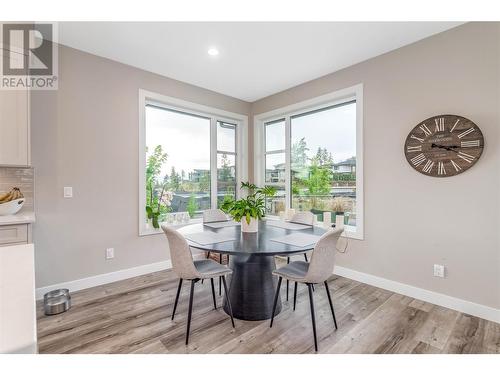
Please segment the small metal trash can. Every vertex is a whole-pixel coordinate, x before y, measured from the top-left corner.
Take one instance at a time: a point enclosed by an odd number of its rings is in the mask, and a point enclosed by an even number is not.
[[[44,311],[45,315],[54,315],[62,313],[68,310],[71,306],[71,297],[68,289],[59,289],[48,292],[44,296]]]

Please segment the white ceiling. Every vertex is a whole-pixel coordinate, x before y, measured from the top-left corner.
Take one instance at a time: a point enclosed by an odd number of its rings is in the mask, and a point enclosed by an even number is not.
[[[64,22],[59,24],[59,42],[65,45],[224,94],[251,102],[414,42],[456,26],[459,22],[376,22],[282,23],[220,23],[92,22],[86,23]],[[207,50],[214,45],[221,52],[217,57],[208,56]]]

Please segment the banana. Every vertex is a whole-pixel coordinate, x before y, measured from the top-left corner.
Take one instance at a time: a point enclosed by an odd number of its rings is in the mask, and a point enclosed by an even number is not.
[[[12,200],[13,192],[14,191],[10,191],[4,199],[0,201],[0,203],[4,203],[8,202]]]
[[[14,187],[10,192],[0,195],[0,204],[9,202],[13,200],[24,198],[24,196],[18,187]]]
[[[7,192],[7,193],[0,194],[0,202],[4,201],[10,193],[11,192]]]

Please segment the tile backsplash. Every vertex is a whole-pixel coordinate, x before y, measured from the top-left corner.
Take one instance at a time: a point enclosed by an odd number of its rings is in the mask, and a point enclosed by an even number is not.
[[[6,192],[10,191],[13,187],[18,187],[23,194],[26,200],[21,212],[32,211],[34,210],[34,170],[30,168],[0,167],[0,193]]]

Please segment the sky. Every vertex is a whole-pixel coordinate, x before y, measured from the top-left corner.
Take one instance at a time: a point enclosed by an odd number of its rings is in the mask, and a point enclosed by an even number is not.
[[[335,163],[339,162],[356,155],[356,104],[352,103],[327,110],[293,118],[291,120],[291,130],[292,144],[304,137],[308,148],[307,154],[309,158],[315,156],[318,147],[325,148],[331,153]],[[266,131],[266,150],[273,150],[284,149],[284,121],[268,125]],[[269,164],[279,163],[283,159],[282,155],[270,155],[268,159]]]
[[[292,144],[304,137],[309,149],[307,153],[309,157],[313,157],[316,153],[318,147],[325,148],[332,153],[333,158],[335,162],[339,162],[356,155],[356,104],[354,103],[322,111],[291,119],[291,128]],[[269,125],[266,134],[266,138],[267,150],[275,150],[284,148],[284,122]]]
[[[152,153],[155,147],[160,144],[164,152],[168,154],[167,160],[162,169],[162,176],[170,173],[173,165],[178,173],[185,169],[187,179],[189,171],[196,169],[203,169],[208,170],[210,166],[210,120],[207,119],[148,106],[146,110],[146,144],[148,148],[148,156]],[[235,152],[235,142],[236,138],[235,127],[231,128],[231,124],[217,123],[217,146],[219,151]],[[228,155],[228,161],[235,158]]]
[[[148,106],[146,110],[146,143],[149,155],[157,144],[161,144],[164,151],[168,154],[167,161],[162,170],[162,176],[170,172],[173,165],[179,174],[183,168],[187,173],[194,169],[210,169],[210,119],[202,118]],[[326,148],[331,152],[335,163],[356,155],[356,104],[351,104],[291,119],[292,144],[304,137],[309,149],[308,156],[313,157],[316,153],[318,147]],[[267,126],[266,138],[267,150],[284,149],[284,122]],[[218,150],[233,151],[235,134],[233,130],[218,127]],[[281,156],[275,155],[281,160]]]

